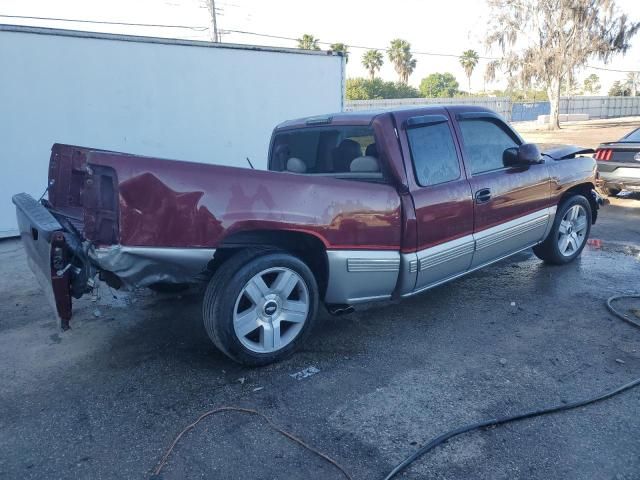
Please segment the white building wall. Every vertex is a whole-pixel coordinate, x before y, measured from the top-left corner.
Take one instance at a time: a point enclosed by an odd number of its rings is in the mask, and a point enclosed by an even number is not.
[[[203,42],[187,42],[19,27],[0,26],[0,237],[16,234],[16,226],[11,194],[24,191],[36,197],[45,189],[51,144],[58,142],[145,155],[246,167],[248,156],[256,168],[265,168],[271,130],[281,121],[304,116],[341,111],[343,98],[343,58],[324,53],[232,46],[217,46]]]

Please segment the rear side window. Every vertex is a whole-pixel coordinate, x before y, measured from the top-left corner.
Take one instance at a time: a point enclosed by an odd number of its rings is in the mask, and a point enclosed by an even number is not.
[[[447,122],[442,122],[407,129],[407,134],[417,183],[422,186],[430,186],[458,179],[460,175],[460,168],[451,131]]]
[[[517,147],[519,143],[512,133],[508,131],[504,126],[499,124],[497,120],[482,118],[477,119],[464,119],[459,122],[464,146],[465,156],[472,174],[476,174],[504,168],[503,156],[505,151],[510,148]]]

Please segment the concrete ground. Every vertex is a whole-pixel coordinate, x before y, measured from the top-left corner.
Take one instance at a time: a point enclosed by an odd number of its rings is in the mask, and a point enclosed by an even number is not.
[[[546,125],[540,125],[536,122],[519,122],[513,123],[513,127],[521,134],[526,141],[539,144],[543,147],[565,144],[574,144],[585,147],[596,148],[600,143],[616,141],[626,134],[640,126],[640,117],[622,117],[624,118],[601,119],[576,122],[562,122],[560,131],[549,131]]]
[[[589,246],[575,263],[562,267],[546,266],[528,252],[406,301],[370,307],[338,319],[322,313],[322,323],[304,349],[287,361],[258,370],[237,366],[213,348],[201,324],[199,295],[157,295],[143,290],[129,297],[102,287],[98,301],[85,298],[77,302],[72,331],[61,333],[55,326],[49,307],[27,266],[18,240],[0,241],[0,297],[0,478],[148,478],[165,449],[181,429],[210,408],[232,405],[258,409],[281,426],[337,460],[356,479],[379,479],[398,461],[437,434],[470,422],[591,396],[640,376],[640,332],[607,314],[603,301],[611,295],[640,290],[640,199],[619,198],[603,209]],[[594,406],[465,435],[453,440],[417,461],[401,478],[468,479],[637,479],[640,471],[640,387]],[[226,413],[206,419],[179,443],[162,472],[162,478],[340,479],[337,469],[274,432],[261,419],[237,413]],[[297,381],[291,375],[311,366],[320,372]]]

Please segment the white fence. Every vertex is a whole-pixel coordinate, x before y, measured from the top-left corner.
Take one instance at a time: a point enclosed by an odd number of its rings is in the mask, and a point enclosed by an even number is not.
[[[469,98],[461,97],[455,97],[453,98],[420,98],[398,99],[362,100],[347,100],[345,103],[345,111],[355,111],[377,109],[387,110],[403,107],[434,105],[459,104],[483,106],[492,109],[501,115],[506,118],[510,118],[511,110],[511,100],[507,97],[473,97]]]
[[[354,111],[374,109],[392,109],[400,107],[422,106],[436,104],[444,105],[451,104],[478,105],[492,109],[510,121],[512,117],[512,109],[514,104],[518,103],[533,104],[534,102],[513,102],[509,97],[456,97],[452,98],[421,98],[399,99],[365,100],[346,100],[345,105],[345,111]],[[560,114],[586,113],[591,118],[598,119],[631,116],[640,116],[640,97],[616,97],[596,96],[588,97],[562,97],[560,104]],[[536,103],[549,103],[547,102],[535,102]]]
[[[640,97],[614,97],[599,96],[595,97],[562,97],[560,104],[560,114],[579,113],[584,113],[588,114],[590,118],[599,119],[621,117],[640,115]]]

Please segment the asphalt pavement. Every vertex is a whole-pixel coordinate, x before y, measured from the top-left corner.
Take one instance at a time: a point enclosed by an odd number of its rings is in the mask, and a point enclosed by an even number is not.
[[[603,303],[610,295],[640,291],[640,199],[619,198],[603,209],[589,244],[578,261],[563,267],[546,266],[528,251],[404,302],[368,306],[349,316],[333,317],[323,312],[320,326],[303,349],[285,362],[259,369],[246,369],[231,362],[211,345],[201,322],[199,294],[161,295],[142,290],[130,296],[101,287],[99,298],[77,301],[71,331],[58,332],[46,301],[27,267],[24,252],[17,240],[0,241],[0,478],[90,478],[94,479],[147,478],[176,434],[207,410],[225,405],[258,409],[278,425],[338,461],[354,479],[381,479],[394,465],[432,437],[466,423],[588,397],[640,376],[640,332],[609,315]],[[594,406],[463,435],[425,456],[399,478],[424,479],[639,479],[640,472],[640,387]],[[262,479],[344,479],[335,467],[275,432],[259,417],[229,411],[207,418],[180,440],[161,473],[161,478]]]

